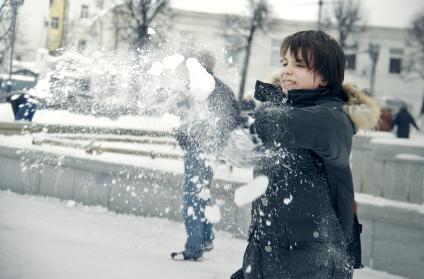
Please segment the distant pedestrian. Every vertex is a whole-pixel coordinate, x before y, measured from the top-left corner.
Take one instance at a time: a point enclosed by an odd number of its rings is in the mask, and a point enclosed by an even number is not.
[[[406,107],[402,107],[398,113],[397,113],[393,122],[393,128],[397,127],[396,133],[398,138],[409,138],[410,128],[410,124],[412,124],[418,131],[420,130],[411,114],[409,113]]]
[[[33,97],[25,93],[15,93],[15,94],[8,96],[6,99],[11,105],[14,114],[15,120],[23,120],[32,121],[32,119],[34,115],[37,108],[38,101]]]
[[[196,115],[189,121],[181,126],[176,132],[177,141],[184,151],[184,181],[183,214],[187,237],[184,251],[180,252],[172,252],[171,257],[175,260],[190,260],[195,261],[202,257],[203,252],[213,250],[213,241],[214,237],[212,229],[212,225],[205,215],[206,208],[210,203],[210,187],[213,177],[213,170],[207,163],[204,157],[205,153],[212,154],[219,153],[230,133],[239,123],[239,110],[232,90],[220,80],[213,75],[213,70],[215,62],[215,58],[213,54],[207,51],[203,51],[195,54],[194,56],[198,61],[214,79],[215,83],[215,88],[206,99],[208,112],[210,116],[209,120],[201,119]],[[189,105],[190,101],[185,103]]]

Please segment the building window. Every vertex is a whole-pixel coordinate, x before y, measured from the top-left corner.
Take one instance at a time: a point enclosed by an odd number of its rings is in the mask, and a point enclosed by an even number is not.
[[[52,29],[58,29],[59,27],[59,18],[57,17],[53,17],[52,16],[50,25]]]
[[[397,74],[401,73],[401,63],[402,59],[400,58],[390,58],[389,69],[389,73],[392,73]]]
[[[395,48],[391,48],[390,51],[389,69],[389,73],[398,74],[402,73],[401,72],[402,65],[403,49]]]
[[[80,41],[79,39],[78,46],[78,50],[81,51],[85,50],[86,49],[87,41],[83,39],[81,39]]]
[[[346,54],[346,69],[349,70],[355,70],[356,68],[356,54]]]
[[[280,60],[281,62],[280,49],[280,41],[276,39],[272,39],[271,44],[271,57],[270,63],[271,67],[273,67],[277,68],[281,66]]]
[[[80,17],[83,18],[88,18],[88,5],[82,5],[81,8],[81,13]]]

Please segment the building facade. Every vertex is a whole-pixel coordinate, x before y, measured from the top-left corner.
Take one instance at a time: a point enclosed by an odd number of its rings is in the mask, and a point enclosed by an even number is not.
[[[64,35],[65,19],[65,15],[66,7],[68,2],[65,0],[50,0],[49,5],[48,19],[49,25],[48,24],[47,42],[47,48],[50,53],[54,52],[58,49],[64,45]]]
[[[405,73],[403,70],[408,60],[408,55],[411,50],[407,42],[409,30],[405,29],[375,27],[369,26],[362,31],[350,37],[349,43],[352,47],[345,49],[348,61],[345,81],[354,83],[361,88],[373,88],[373,95],[379,99],[398,97],[404,100],[412,106],[415,116],[419,113],[424,91],[424,82],[417,75]],[[119,36],[119,27],[116,23],[116,8],[119,1],[105,0],[50,0],[43,15],[25,15],[24,7],[33,1],[25,1],[21,17],[31,18],[31,22],[38,22],[33,26],[41,26],[38,34],[47,34],[39,36],[37,42],[31,37],[35,32],[25,32],[27,38],[18,49],[21,56],[30,59],[33,55],[23,55],[24,51],[30,53],[38,47],[48,47],[50,52],[54,52],[55,47],[70,47],[95,50],[102,49],[109,51],[127,48],[127,42],[121,40]],[[231,28],[227,23],[227,15],[173,9],[168,21],[172,23],[168,29],[169,37],[173,37],[176,52],[181,50],[178,46],[201,48],[206,48],[214,52],[217,56],[216,75],[226,82],[237,93],[239,89],[240,76],[243,53],[232,53],[227,49],[231,39],[227,31]],[[267,26],[265,32],[257,31],[253,42],[244,96],[253,95],[254,84],[257,79],[265,79],[273,72],[279,72],[279,49],[280,43],[285,36],[300,30],[315,29],[317,25],[313,22],[290,21],[279,19],[273,19]],[[372,62],[370,58],[370,45],[378,50],[378,58],[375,64],[375,76],[372,80]],[[336,30],[328,30],[336,38]]]
[[[381,102],[388,98],[398,98],[407,102],[412,109],[414,114],[418,115],[421,108],[424,90],[424,81],[417,75],[413,73],[406,73],[403,69],[408,61],[411,48],[408,43],[408,29],[375,27],[369,26],[359,33],[352,35],[348,42],[351,47],[345,49],[347,60],[347,68],[345,74],[345,82],[349,82],[369,91],[373,87],[373,95]],[[175,11],[174,22],[174,27],[178,32],[183,34],[191,40],[198,40],[213,50],[219,55],[217,69],[217,75],[222,77],[237,93],[239,86],[241,63],[244,54],[241,53],[230,59],[232,63],[228,63],[229,59],[226,54],[227,29],[225,15],[185,11]],[[270,74],[280,71],[280,54],[279,50],[282,39],[288,35],[301,30],[317,29],[315,23],[311,22],[290,21],[275,19],[268,24],[265,32],[257,32],[253,43],[245,91],[245,95],[253,95],[254,84],[257,79],[268,79]],[[378,58],[375,64],[374,86],[372,79],[372,61],[370,57],[370,45],[376,46],[378,53]],[[327,30],[330,34],[337,38],[336,30]]]

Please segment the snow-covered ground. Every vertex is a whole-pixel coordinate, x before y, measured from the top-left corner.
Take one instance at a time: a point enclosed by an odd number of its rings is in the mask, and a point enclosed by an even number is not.
[[[163,219],[138,217],[129,215],[119,215],[108,211],[101,207],[88,207],[69,201],[61,201],[57,199],[18,195],[9,191],[0,191],[0,278],[5,279],[79,279],[138,278],[143,279],[156,278],[160,279],[177,278],[191,279],[226,278],[240,266],[246,242],[235,238],[228,233],[216,232],[215,250],[206,254],[201,262],[175,262],[170,259],[169,252],[182,250],[185,238],[184,225]],[[398,277],[366,268],[355,272],[354,279],[393,279]]]

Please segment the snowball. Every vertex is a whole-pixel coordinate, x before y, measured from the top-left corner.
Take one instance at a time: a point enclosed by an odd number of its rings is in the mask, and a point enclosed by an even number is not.
[[[286,205],[288,205],[292,202],[293,198],[291,194],[290,197],[286,198],[283,199],[283,203]]]
[[[20,96],[20,94],[16,94],[12,96],[11,97],[10,99],[12,100],[15,100],[19,98]]]
[[[205,217],[212,223],[217,223],[220,221],[221,217],[220,209],[219,206],[215,205],[213,206],[206,206],[205,211]]]
[[[148,26],[147,34],[151,35],[156,34],[156,32],[153,28],[149,27]]]
[[[170,70],[174,70],[184,61],[184,57],[180,54],[176,53],[176,54],[169,56],[165,57],[163,60],[163,65],[165,69]]]
[[[154,62],[151,67],[148,71],[151,75],[159,76],[163,71],[164,66],[163,65],[161,62]]]
[[[194,212],[194,208],[191,206],[190,205],[187,209],[187,216],[194,216],[195,215]]]
[[[196,59],[192,58],[188,58],[186,61],[186,64],[189,71],[190,87],[190,93],[195,100],[200,102],[204,102],[212,91],[214,90],[215,86],[215,81],[211,74],[206,71]]]
[[[199,192],[198,197],[201,199],[206,201],[210,199],[211,198],[211,194],[209,189],[204,187],[203,187],[201,191]]]
[[[267,188],[268,184],[268,178],[265,176],[259,176],[255,178],[254,178],[252,182],[248,184],[242,186],[236,189],[235,193],[234,202],[235,202],[237,206],[242,206],[253,201],[254,200],[264,194]]]

